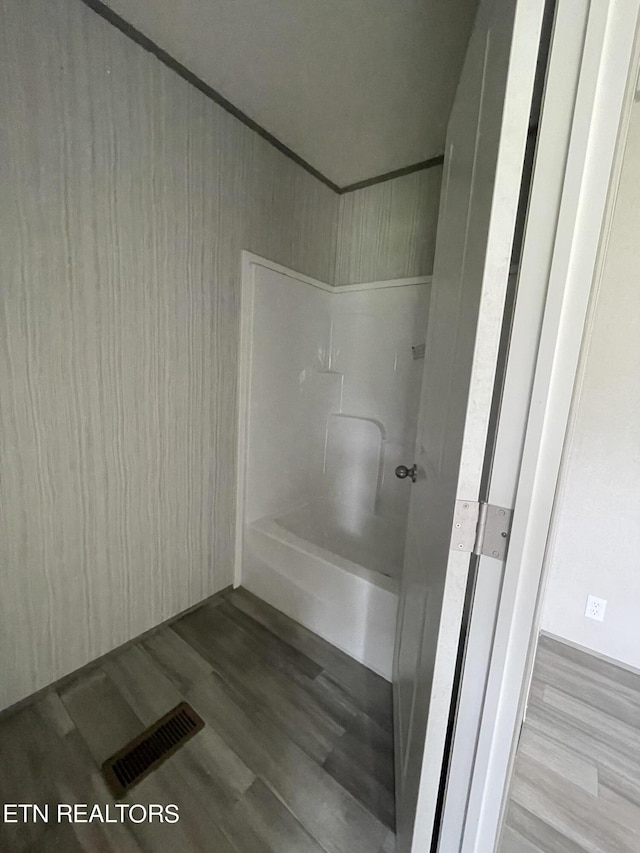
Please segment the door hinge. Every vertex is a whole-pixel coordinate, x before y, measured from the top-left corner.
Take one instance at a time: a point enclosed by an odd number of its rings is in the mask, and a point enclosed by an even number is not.
[[[504,561],[507,553],[512,515],[512,510],[483,502],[458,500],[455,507],[451,543],[452,550],[488,556]]]

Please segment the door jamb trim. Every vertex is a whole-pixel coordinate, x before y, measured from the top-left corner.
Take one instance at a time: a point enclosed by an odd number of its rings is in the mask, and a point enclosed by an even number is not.
[[[553,510],[571,404],[592,287],[596,289],[601,272],[634,94],[639,58],[637,31],[640,0],[599,0],[591,6],[585,49],[589,66],[586,81],[581,72],[557,229],[522,463],[514,511],[514,521],[499,610],[461,851],[467,853],[495,850],[498,843],[519,726],[523,718],[538,633],[541,594],[544,588],[546,547],[553,520]]]

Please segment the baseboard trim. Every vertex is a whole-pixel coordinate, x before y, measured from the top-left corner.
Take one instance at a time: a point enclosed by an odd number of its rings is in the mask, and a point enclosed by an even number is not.
[[[36,702],[43,696],[49,692],[60,689],[80,677],[99,667],[105,661],[117,655],[153,635],[162,629],[169,626],[191,612],[206,604],[220,599],[229,591],[233,589],[233,585],[228,585],[210,596],[170,617],[164,621],[87,663],[68,674],[50,683],[24,698],[0,711],[0,721],[14,713]]]
[[[540,630],[539,635],[572,648],[587,655],[636,675],[640,676],[640,669],[624,662],[611,657],[563,637],[544,630]]]

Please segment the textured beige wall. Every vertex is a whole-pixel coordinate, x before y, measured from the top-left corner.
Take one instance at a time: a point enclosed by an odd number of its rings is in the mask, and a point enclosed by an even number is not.
[[[338,197],[76,0],[0,0],[0,615],[0,708],[8,705],[231,583],[235,487],[236,381],[240,252],[244,247],[326,281],[332,276]]]
[[[432,274],[442,172],[442,167],[438,166],[340,196],[336,259],[335,284],[347,284]]]

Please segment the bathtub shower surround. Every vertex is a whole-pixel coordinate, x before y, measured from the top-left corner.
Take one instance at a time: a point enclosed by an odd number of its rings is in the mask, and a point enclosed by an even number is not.
[[[390,678],[397,599],[397,583],[403,560],[410,485],[394,476],[396,466],[412,463],[428,310],[429,285],[426,277],[333,288],[245,253],[243,301],[240,480],[236,581],[383,675]]]

